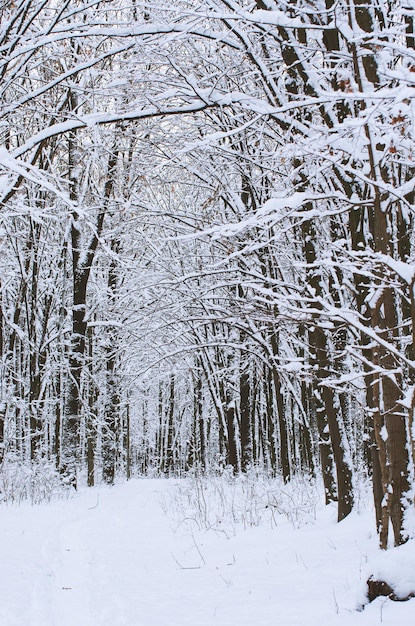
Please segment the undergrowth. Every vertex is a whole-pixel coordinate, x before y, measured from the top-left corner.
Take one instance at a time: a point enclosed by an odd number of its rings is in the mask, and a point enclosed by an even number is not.
[[[23,502],[29,502],[33,504],[41,504],[50,502],[58,498],[67,497],[69,488],[62,483],[61,477],[56,470],[55,465],[51,462],[43,460],[30,464],[26,464],[5,458],[0,466],[0,503],[15,504],[19,504]]]
[[[236,476],[226,470],[223,474],[206,476],[196,473],[175,483],[175,488],[165,494],[162,505],[166,513],[179,523],[185,520],[194,522],[199,529],[210,529],[231,535],[239,526],[246,528],[265,524],[275,528],[283,520],[287,520],[296,528],[316,519],[316,509],[322,501],[322,492],[320,487],[312,477],[304,475],[297,475],[286,485],[281,478],[272,477],[261,471],[253,469],[244,474]]]

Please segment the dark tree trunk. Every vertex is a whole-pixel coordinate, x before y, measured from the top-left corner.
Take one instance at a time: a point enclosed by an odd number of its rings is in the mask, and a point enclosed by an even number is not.
[[[195,395],[195,413],[194,417],[195,427],[197,424],[197,430],[199,442],[199,448],[198,461],[201,471],[205,472],[207,464],[206,426],[203,411],[203,394],[202,379],[198,372],[197,379],[194,391]]]
[[[170,473],[175,470],[175,425],[174,421],[175,407],[175,376],[172,372],[170,375],[169,392],[169,401],[167,411],[167,420],[166,429],[167,427],[166,440],[165,467],[167,472]]]
[[[264,391],[265,395],[266,411],[267,439],[266,440],[267,450],[269,457],[270,466],[273,474],[276,474],[277,470],[277,461],[276,448],[277,446],[275,428],[276,420],[275,422],[274,401],[274,393],[273,376],[271,367],[265,366],[264,370],[265,387]]]
[[[232,467],[235,474],[238,470],[238,458],[236,441],[235,422],[235,410],[234,401],[230,400],[227,406],[225,411],[227,430],[227,444],[226,465]]]
[[[80,428],[82,416],[82,376],[85,365],[87,326],[86,316],[87,304],[87,290],[92,266],[95,256],[103,226],[108,203],[112,193],[114,181],[113,177],[116,165],[118,153],[114,153],[109,155],[107,170],[107,177],[104,189],[102,211],[97,215],[96,229],[90,240],[86,243],[82,241],[79,216],[75,211],[72,216],[71,237],[73,282],[72,340],[69,358],[69,375],[66,410],[63,431],[61,471],[69,483],[77,488],[77,469],[80,451]],[[70,198],[76,204],[78,193],[78,182],[76,176],[75,166],[80,157],[77,151],[76,132],[69,133],[68,153]]]
[[[239,375],[240,393],[240,433],[241,455],[241,471],[246,472],[252,462],[252,451],[251,428],[251,423],[252,419],[251,412],[251,400],[250,375],[247,363],[242,360],[247,356],[243,351],[241,354],[242,364],[241,363],[242,370]]]
[[[274,364],[272,368],[273,383],[274,387],[275,399],[276,404],[275,409],[278,421],[279,439],[279,449],[281,468],[283,479],[286,484],[291,479],[291,472],[289,454],[289,446],[288,431],[286,419],[287,419],[281,385],[280,374],[277,369],[276,364]],[[271,337],[271,344],[274,361],[278,354],[278,349],[279,349],[277,336],[274,332]]]
[[[334,394],[332,389],[325,381],[331,375],[329,349],[325,330],[320,326],[322,322],[317,319],[315,325],[309,331],[309,339],[311,354],[311,361],[315,367],[317,388],[315,393],[321,400],[320,405],[317,410],[317,421],[320,438],[325,436],[327,424],[330,437],[337,479],[338,519],[342,520],[351,512],[354,500],[353,496],[352,471],[346,455],[346,444],[345,437],[340,420],[341,416],[337,414]],[[314,267],[317,259],[316,246],[317,239],[314,224],[310,221],[304,221],[302,228],[303,234],[305,259],[309,268],[308,273],[308,284],[317,299],[315,305],[316,311],[322,308],[317,298],[324,298],[324,294],[319,270]],[[325,445],[323,451],[322,463],[328,464],[330,458]],[[331,498],[333,494],[326,491],[326,498]],[[329,473],[326,478],[329,490]],[[330,468],[326,465],[326,472]]]
[[[87,465],[87,483],[90,488],[95,485],[95,466],[96,434],[96,424],[95,419],[97,398],[98,396],[94,378],[93,360],[94,354],[94,336],[92,326],[88,330],[88,357],[89,379],[88,404],[88,413],[86,417],[86,443]]]
[[[120,386],[117,374],[117,336],[115,332],[107,338],[106,355],[106,400],[104,414],[104,421],[102,439],[102,444],[103,478],[109,485],[114,483],[116,468],[120,451],[120,443],[122,440],[122,432]],[[109,267],[107,288],[109,309],[113,310],[117,298],[118,284],[118,276],[117,267],[115,259],[119,251],[120,243],[117,239],[111,242],[111,250],[113,254]],[[107,330],[108,334],[112,331]]]

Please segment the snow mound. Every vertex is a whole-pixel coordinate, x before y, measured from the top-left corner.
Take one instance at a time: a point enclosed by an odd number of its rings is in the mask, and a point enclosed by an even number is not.
[[[415,540],[411,540],[405,544],[377,554],[370,564],[370,578],[375,581],[381,581],[390,587],[397,599],[405,599],[415,594]]]

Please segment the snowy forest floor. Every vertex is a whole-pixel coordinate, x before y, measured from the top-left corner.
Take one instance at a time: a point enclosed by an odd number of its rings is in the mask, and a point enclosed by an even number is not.
[[[0,506],[0,521],[2,565],[0,579],[0,626],[211,626],[303,626],[367,626],[412,624],[415,612],[415,599],[396,603],[382,596],[359,611],[365,597],[366,580],[370,572],[389,572],[390,577],[404,589],[415,585],[415,541],[381,555],[378,550],[372,510],[361,501],[356,511],[341,523],[337,525],[335,507],[321,505],[316,488],[296,487],[297,493],[281,490],[270,491],[269,483],[247,483],[196,480],[134,479],[125,484],[82,491],[65,500],[34,506],[27,503]]]

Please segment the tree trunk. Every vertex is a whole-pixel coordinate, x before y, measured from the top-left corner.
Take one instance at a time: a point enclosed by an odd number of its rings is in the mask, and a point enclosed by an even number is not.
[[[239,374],[240,400],[239,413],[240,411],[240,433],[241,455],[241,471],[246,472],[252,462],[252,451],[251,428],[252,415],[251,414],[251,401],[250,374],[248,368],[248,363],[244,361],[246,354],[243,350],[241,354],[241,367],[242,371]]]
[[[330,375],[330,358],[325,329],[320,326],[321,320],[317,319],[314,326],[309,330],[309,340],[311,352],[311,361],[314,365],[316,380],[318,387],[314,393],[322,400],[317,411],[317,421],[320,438],[326,436],[326,423],[330,437],[337,479],[338,521],[342,520],[351,512],[354,500],[353,495],[352,470],[346,452],[346,445],[345,436],[340,420],[341,416],[337,414],[333,390],[325,381]],[[311,293],[316,295],[315,310],[322,309],[317,298],[324,298],[324,294],[319,270],[314,268],[317,258],[315,246],[317,240],[314,225],[311,221],[305,220],[302,226],[305,258],[308,266],[308,282]],[[326,499],[333,497],[329,481],[329,465],[330,461],[325,438],[325,445],[320,448],[324,455],[322,459],[323,467],[323,478],[327,471]]]

